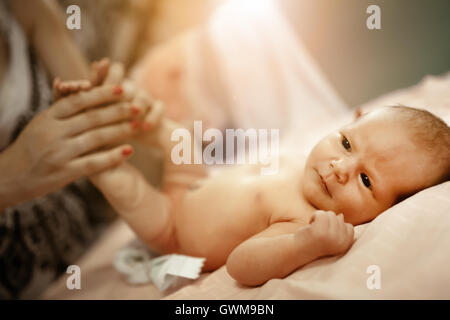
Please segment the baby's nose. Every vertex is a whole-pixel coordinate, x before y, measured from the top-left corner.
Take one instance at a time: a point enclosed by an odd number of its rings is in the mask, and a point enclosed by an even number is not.
[[[332,160],[330,163],[330,167],[333,171],[338,182],[338,183],[343,184],[347,183],[347,182],[349,178],[349,170],[351,169],[349,164],[344,162],[341,158],[340,160]]]

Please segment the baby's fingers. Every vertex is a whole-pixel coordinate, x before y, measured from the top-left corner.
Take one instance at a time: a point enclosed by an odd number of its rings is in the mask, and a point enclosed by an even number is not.
[[[334,217],[335,216],[334,212],[321,210],[316,210],[310,220],[310,224],[314,222],[315,222],[318,224],[322,224],[328,226],[330,222]]]
[[[158,100],[154,101],[150,111],[146,116],[144,121],[143,128],[146,132],[147,131],[158,126],[164,114],[164,105],[162,101]]]
[[[134,116],[138,117],[143,121],[148,113],[152,106],[152,100],[146,95],[144,95],[137,90],[136,90],[134,86],[131,82],[127,81],[123,81],[125,86],[130,88],[134,88],[135,95],[131,103],[132,103],[132,112]]]
[[[354,236],[354,229],[353,225],[349,223],[345,223],[346,231],[347,231],[347,235],[349,238],[350,242],[353,242]]]
[[[337,218],[338,229],[339,228],[341,230],[346,231],[345,223],[344,218],[342,213],[341,213],[339,214],[338,214],[336,218]]]

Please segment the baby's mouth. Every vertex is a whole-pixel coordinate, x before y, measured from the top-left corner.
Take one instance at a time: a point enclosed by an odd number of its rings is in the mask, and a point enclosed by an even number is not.
[[[322,176],[318,173],[320,179],[320,183],[323,190],[331,197],[332,197],[330,192],[325,181]]]

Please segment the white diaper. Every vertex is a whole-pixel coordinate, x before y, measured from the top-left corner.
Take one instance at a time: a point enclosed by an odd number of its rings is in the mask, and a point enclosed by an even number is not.
[[[117,252],[114,262],[114,267],[121,273],[127,275],[127,281],[132,284],[144,284],[152,282],[161,290],[164,291],[170,287],[177,286],[187,279],[197,279],[200,275],[205,260],[205,258],[192,257],[184,255],[174,254],[164,255],[158,256],[158,254],[149,250],[145,245],[139,242],[135,242]]]

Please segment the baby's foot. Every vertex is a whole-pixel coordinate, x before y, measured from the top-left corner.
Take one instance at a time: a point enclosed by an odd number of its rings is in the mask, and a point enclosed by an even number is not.
[[[59,78],[55,78],[55,79],[53,83],[53,89],[54,97],[55,101],[63,97],[67,96],[71,94],[77,93],[81,91],[86,91],[91,89],[92,85],[90,81],[86,80],[61,81]]]
[[[110,62],[108,58],[104,58],[99,61],[93,62],[91,65],[91,75],[90,79],[92,84],[92,86],[99,86],[103,84],[108,77],[109,73],[110,66]],[[119,82],[117,84],[121,82],[119,80]]]

